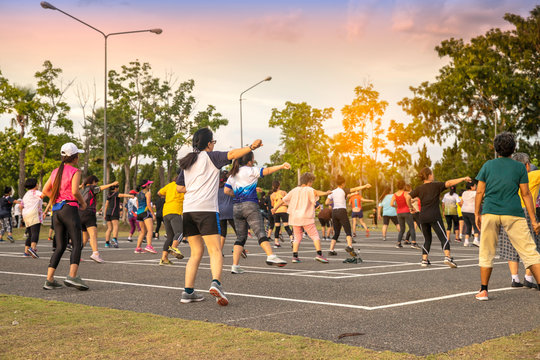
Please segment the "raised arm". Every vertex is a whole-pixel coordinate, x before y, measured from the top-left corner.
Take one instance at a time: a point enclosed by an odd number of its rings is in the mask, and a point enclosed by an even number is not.
[[[227,156],[228,160],[232,160],[240,158],[245,155],[254,150],[262,146],[262,140],[258,139],[251,144],[253,145],[247,146],[242,148],[234,149],[228,152]]]
[[[121,198],[134,198],[134,195],[128,194],[118,194],[118,197]]]
[[[314,189],[314,192],[315,196],[319,196],[317,197],[329,195],[332,191],[331,190],[327,191],[323,191],[317,190]]]
[[[114,181],[113,183],[108,184],[99,186],[100,190],[102,190],[102,191],[111,187],[118,185],[119,183],[118,181]]]
[[[471,180],[471,178],[467,176],[465,177],[455,179],[447,180],[445,183],[445,187],[448,188],[452,186],[454,186],[464,181],[470,182]]]
[[[369,188],[371,188],[371,185],[370,184],[366,184],[364,185],[363,185],[356,187],[350,189],[351,194],[353,192],[354,192]]]
[[[285,162],[283,164],[265,168],[263,170],[263,176],[266,176],[271,174],[277,171],[284,169],[289,170],[291,167],[289,163]]]

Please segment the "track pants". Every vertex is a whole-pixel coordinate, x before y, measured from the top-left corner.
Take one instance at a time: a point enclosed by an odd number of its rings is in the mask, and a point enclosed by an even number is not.
[[[438,219],[437,221],[429,223],[421,223],[421,227],[422,231],[425,241],[424,245],[422,247],[422,251],[423,255],[428,255],[431,247],[432,239],[432,228],[436,234],[440,241],[443,250],[450,250],[450,243],[447,237],[442,219]]]
[[[400,228],[400,230],[398,234],[398,237],[397,242],[401,243],[403,236],[405,233],[405,223],[407,224],[409,232],[408,233],[412,238],[412,242],[416,242],[416,232],[414,226],[414,222],[413,217],[411,213],[398,213],[397,216]]]
[[[39,236],[41,225],[41,223],[38,223],[26,228],[29,236],[28,236],[25,242],[25,246],[31,246],[31,243],[35,243],[37,244],[39,240]]]
[[[338,240],[340,233],[342,225],[347,236],[351,236],[352,235],[351,231],[351,227],[348,215],[346,209],[341,208],[339,209],[334,209],[332,212],[332,219],[334,230],[334,234],[333,239]]]
[[[72,250],[70,258],[70,264],[75,264],[79,265],[82,248],[82,232],[78,208],[67,204],[65,204],[61,209],[53,212],[53,218],[56,240],[56,248],[51,257],[49,266],[56,269],[67,246],[68,238],[70,238],[72,242]]]
[[[167,251],[172,244],[174,240],[181,240],[183,233],[183,220],[181,214],[169,214],[164,216],[163,221],[166,232],[166,239],[163,246],[163,251]]]

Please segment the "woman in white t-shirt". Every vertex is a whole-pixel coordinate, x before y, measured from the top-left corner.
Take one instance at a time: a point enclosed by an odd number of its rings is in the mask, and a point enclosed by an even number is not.
[[[219,213],[218,196],[220,169],[224,166],[230,164],[232,159],[237,159],[262,146],[262,140],[255,140],[250,146],[225,152],[214,151],[215,142],[211,129],[203,128],[196,131],[192,139],[193,151],[179,161],[181,171],[176,181],[178,192],[185,193],[183,208],[183,232],[190,245],[191,253],[189,260],[186,265],[185,278],[185,288],[180,302],[185,303],[203,301],[204,297],[194,291],[194,284],[198,268],[204,252],[204,245],[206,245],[210,259],[212,278],[211,286],[209,290],[210,294],[216,297],[218,304],[222,306],[228,305],[228,301],[221,287],[221,278],[223,261],[219,225]]]
[[[455,236],[455,241],[460,241],[459,236],[459,219],[457,207],[463,203],[459,196],[456,192],[455,186],[451,186],[448,193],[443,196],[442,203],[443,211],[447,224],[447,239],[450,240],[450,235],[452,231],[452,224],[453,224]]]
[[[462,200],[463,202],[461,207],[462,211],[463,218],[465,223],[465,237],[464,246],[469,246],[469,239],[472,233],[473,228],[474,230],[474,239],[472,243],[475,246],[479,247],[480,243],[479,238],[479,231],[476,225],[474,212],[475,208],[476,186],[476,182],[468,182],[466,185],[466,189],[462,195]]]
[[[27,236],[26,239],[24,256],[28,257],[39,258],[37,251],[37,246],[41,225],[43,221],[43,214],[42,209],[43,207],[42,192],[38,190],[38,185],[37,180],[33,178],[26,179],[25,186],[26,192],[20,204],[22,215],[25,223]]]

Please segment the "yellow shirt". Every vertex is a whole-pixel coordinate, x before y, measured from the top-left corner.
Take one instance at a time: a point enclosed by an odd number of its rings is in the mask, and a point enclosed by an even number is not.
[[[536,201],[538,194],[540,186],[540,170],[536,170],[528,173],[529,184],[529,189],[531,193],[533,200],[533,206]],[[521,202],[523,208],[525,208],[525,205],[522,197],[521,196],[521,192],[519,192],[519,194]]]
[[[171,214],[178,214],[183,215],[183,209],[184,193],[178,193],[176,189],[177,187],[176,182],[173,181],[165,186],[165,187],[159,190],[159,194],[165,195],[165,203],[163,207],[163,216]]]
[[[286,204],[284,203],[278,208],[276,209],[275,206],[287,193],[286,192],[282,190],[277,190],[279,191],[274,192],[270,197],[272,205],[272,208],[275,209],[275,213],[286,213],[288,208]]]

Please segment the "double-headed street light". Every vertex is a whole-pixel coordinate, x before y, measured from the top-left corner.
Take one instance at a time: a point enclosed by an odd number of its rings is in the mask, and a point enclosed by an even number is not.
[[[244,146],[243,139],[243,133],[242,114],[242,95],[253,88],[265,81],[270,81],[272,78],[270,75],[263,80],[260,81],[254,85],[247,89],[241,93],[239,98],[240,106],[240,130],[241,142],[240,147],[242,147]]]
[[[128,34],[145,32],[149,32],[160,35],[163,30],[159,28],[151,29],[129,31],[117,32],[107,34],[100,30],[77,18],[47,2],[43,1],[39,4],[45,9],[56,10],[85,25],[98,32],[104,37],[105,58],[104,63],[105,70],[104,73],[104,121],[103,119],[104,127],[103,152],[103,183],[108,184],[107,169],[107,104],[108,84],[107,61],[107,41],[109,36]],[[106,197],[106,189],[103,193],[103,198],[104,204]]]

